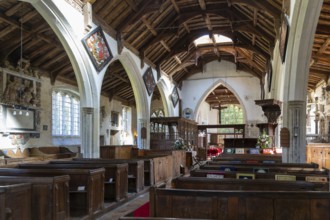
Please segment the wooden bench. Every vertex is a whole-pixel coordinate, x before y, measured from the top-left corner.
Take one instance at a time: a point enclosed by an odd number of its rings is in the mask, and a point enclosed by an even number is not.
[[[75,153],[71,151],[67,148],[66,147],[52,146],[46,146],[44,147],[38,147],[28,148],[30,153],[30,156],[43,157],[44,159],[48,159],[67,158],[72,158],[77,156],[77,153]]]
[[[33,220],[41,220],[45,219],[54,220],[65,220],[70,218],[69,188],[69,175],[61,175],[63,176],[45,177],[38,177],[0,176],[0,184],[11,184],[26,183],[30,183],[32,187],[32,211],[31,215]]]
[[[31,194],[32,192],[30,183],[26,183],[12,184],[1,183],[0,186],[0,190],[4,192],[3,198],[4,200],[4,213],[3,211],[1,212],[5,214],[5,218],[3,219],[9,220],[11,219],[16,220],[21,219],[28,220],[32,219],[31,216],[31,203],[33,202],[31,199]]]
[[[206,163],[207,165],[230,166],[242,165],[243,166],[253,166],[272,167],[290,167],[309,168],[319,168],[318,165],[319,164],[313,163],[273,163],[262,163],[258,162],[254,163],[242,163],[239,161],[235,162],[231,161],[207,161]]]
[[[296,180],[298,180],[305,181],[307,176],[319,177],[326,178],[329,182],[329,176],[328,174],[321,171],[317,171],[313,172],[314,171],[306,172],[301,172],[299,171],[295,172],[291,171],[293,172],[281,173],[274,172],[262,173],[252,173],[255,175],[255,179],[275,179],[275,175],[292,175],[296,176]],[[210,170],[204,170],[200,169],[202,170],[194,170],[190,171],[190,176],[197,177],[206,177],[211,174],[214,175],[222,175],[224,179],[225,178],[236,178],[238,173],[243,173],[250,174],[253,172],[248,172],[238,171],[240,172],[234,171],[230,171]]]
[[[65,175],[70,175],[69,185],[70,205],[70,216],[84,216],[86,215],[91,216],[96,215],[101,212],[104,207],[104,201],[103,197],[104,193],[104,168],[92,169],[51,169],[53,168],[45,169],[37,169],[5,168],[0,168],[0,176],[16,176],[47,177]]]
[[[0,188],[0,220],[6,220],[5,211],[6,213],[5,202],[5,190]]]
[[[104,183],[104,192],[103,196],[104,200],[109,201],[119,201],[123,199],[127,198],[128,188],[128,163],[116,164],[112,164],[82,163],[70,164],[69,161],[62,161],[67,163],[60,164],[62,163],[42,164],[20,164],[18,168],[42,169],[92,169],[103,168],[105,169],[104,178],[103,185]]]
[[[199,167],[202,170],[212,170],[229,171],[233,171],[252,172],[256,172],[256,170],[260,170],[263,169],[264,171],[273,172],[285,173],[294,172],[302,172],[300,173],[308,172],[306,173],[311,172],[329,174],[328,170],[324,169],[321,170],[317,168],[311,168],[283,166],[272,166],[274,167],[268,166],[264,166],[244,165],[204,165]]]
[[[154,179],[154,168],[153,159],[149,157],[146,157],[140,156],[136,158],[136,159],[145,161],[144,162],[144,181],[145,181],[144,185],[147,186],[153,186],[155,184]]]
[[[118,164],[127,163],[128,165],[128,191],[131,192],[139,192],[144,189],[145,182],[144,179],[144,162],[143,160],[135,159],[109,159],[87,158],[74,158],[73,161],[50,161],[50,163],[63,164],[63,163],[74,164],[101,164],[99,165],[106,164]]]
[[[120,217],[119,220],[216,220],[214,219],[205,219],[197,218],[199,219],[195,218],[175,218],[159,217],[129,217],[123,216],[125,217]]]
[[[186,151],[184,150],[176,150],[170,149],[166,150],[152,149],[140,149],[138,153],[139,156],[150,156],[154,158],[169,156],[171,156],[172,159],[168,161],[168,162],[171,167],[172,171],[167,173],[169,174],[167,175],[171,175],[169,179],[171,179],[177,177],[181,175],[181,172],[180,167],[182,166],[186,167]],[[169,169],[169,166],[167,166],[167,169]]]
[[[30,156],[29,149],[26,149],[28,148],[22,150],[19,148],[17,149],[1,149],[0,151],[0,155],[3,159],[2,160],[2,164],[0,165],[8,165],[15,164],[33,162],[38,161],[42,161],[45,159],[41,157]]]
[[[279,181],[268,179],[220,179],[200,177],[179,177],[172,180],[172,187],[179,189],[186,189],[209,190],[252,190],[256,191],[260,190],[269,191],[329,191],[329,183],[315,183],[303,181]]]
[[[145,165],[150,168],[150,173],[149,177],[153,179],[149,180],[153,183],[152,185],[158,186],[166,184],[169,181],[173,178],[173,159],[172,155],[149,155],[145,156],[138,156],[138,159],[148,159],[147,161],[145,160]],[[149,163],[151,162],[152,164]]]
[[[251,154],[221,154],[220,156],[212,158],[213,161],[244,161],[248,163],[249,162],[274,162],[274,163],[278,162],[282,162],[282,159],[281,155],[277,155]]]
[[[330,219],[330,192],[296,192],[274,191],[231,191],[209,190],[194,190],[172,189],[156,188],[152,187],[150,190],[150,206],[151,216],[158,217],[188,218],[212,218],[220,220],[259,219],[265,220],[284,219],[296,220],[305,219]]]

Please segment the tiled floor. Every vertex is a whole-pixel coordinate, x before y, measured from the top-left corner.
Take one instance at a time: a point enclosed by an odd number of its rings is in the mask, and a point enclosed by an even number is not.
[[[124,204],[120,206],[115,209],[108,212],[96,219],[99,220],[117,220],[121,217],[126,215],[130,213],[147,202],[149,201],[149,192],[145,192],[145,193],[140,195]]]

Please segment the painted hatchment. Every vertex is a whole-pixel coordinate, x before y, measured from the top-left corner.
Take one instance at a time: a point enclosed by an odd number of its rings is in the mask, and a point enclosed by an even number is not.
[[[101,27],[97,27],[85,37],[83,38],[82,42],[93,64],[98,71],[100,71],[112,58],[113,57],[102,30]]]

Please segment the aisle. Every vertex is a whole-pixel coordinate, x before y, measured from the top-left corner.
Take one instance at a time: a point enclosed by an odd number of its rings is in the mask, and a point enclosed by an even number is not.
[[[131,200],[117,208],[109,212],[98,218],[96,219],[99,220],[118,220],[119,218],[128,214],[131,212],[144,204],[149,201],[149,192],[147,192],[143,194],[132,200]]]

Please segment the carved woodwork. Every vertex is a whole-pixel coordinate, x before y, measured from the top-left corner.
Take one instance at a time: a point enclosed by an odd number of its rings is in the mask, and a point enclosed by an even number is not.
[[[272,124],[276,124],[277,122],[278,117],[281,115],[281,108],[282,102],[272,99],[266,99],[262,100],[255,100],[256,105],[257,105],[261,106],[264,113],[268,120],[268,123]]]
[[[189,76],[203,70],[200,65],[196,66],[188,61],[196,52],[196,47],[191,44],[192,40],[205,34],[213,36],[215,34],[220,33],[233,39],[233,52],[218,47],[214,50],[215,45],[211,44],[204,49],[203,56],[204,64],[217,60],[225,60],[235,63],[239,70],[243,70],[261,79],[266,72],[266,63],[272,54],[279,30],[281,14],[289,12],[288,0],[258,1],[247,0],[209,1],[179,1],[175,0],[167,1],[137,1],[127,0],[123,1],[93,0],[64,0],[82,14],[85,4],[92,4],[92,14],[93,22],[101,26],[106,33],[118,41],[119,54],[124,46],[138,56],[144,53],[142,57],[146,64],[152,67],[160,66],[162,72],[170,76],[178,84]],[[24,54],[31,59],[31,65],[42,73],[51,77],[53,84],[57,79],[74,85],[78,85],[70,60],[55,33],[43,18],[30,3],[16,1],[0,1],[0,8],[2,12],[0,22],[2,29],[0,33],[1,40],[0,62],[3,63],[6,58],[13,60],[17,60],[17,50],[20,46],[20,37],[17,33],[20,28],[20,21],[24,22],[23,34]],[[329,16],[328,4],[324,3],[319,19],[319,23],[316,30],[308,86],[309,90],[314,90],[318,82],[327,78],[330,70],[330,64],[328,55],[330,36],[328,16]],[[127,85],[120,85],[125,88],[126,92],[115,96],[130,103],[132,100],[133,89]],[[102,94],[111,95],[107,92],[118,87],[118,83],[112,84],[110,79],[104,83]],[[175,55],[184,63],[176,62]]]

